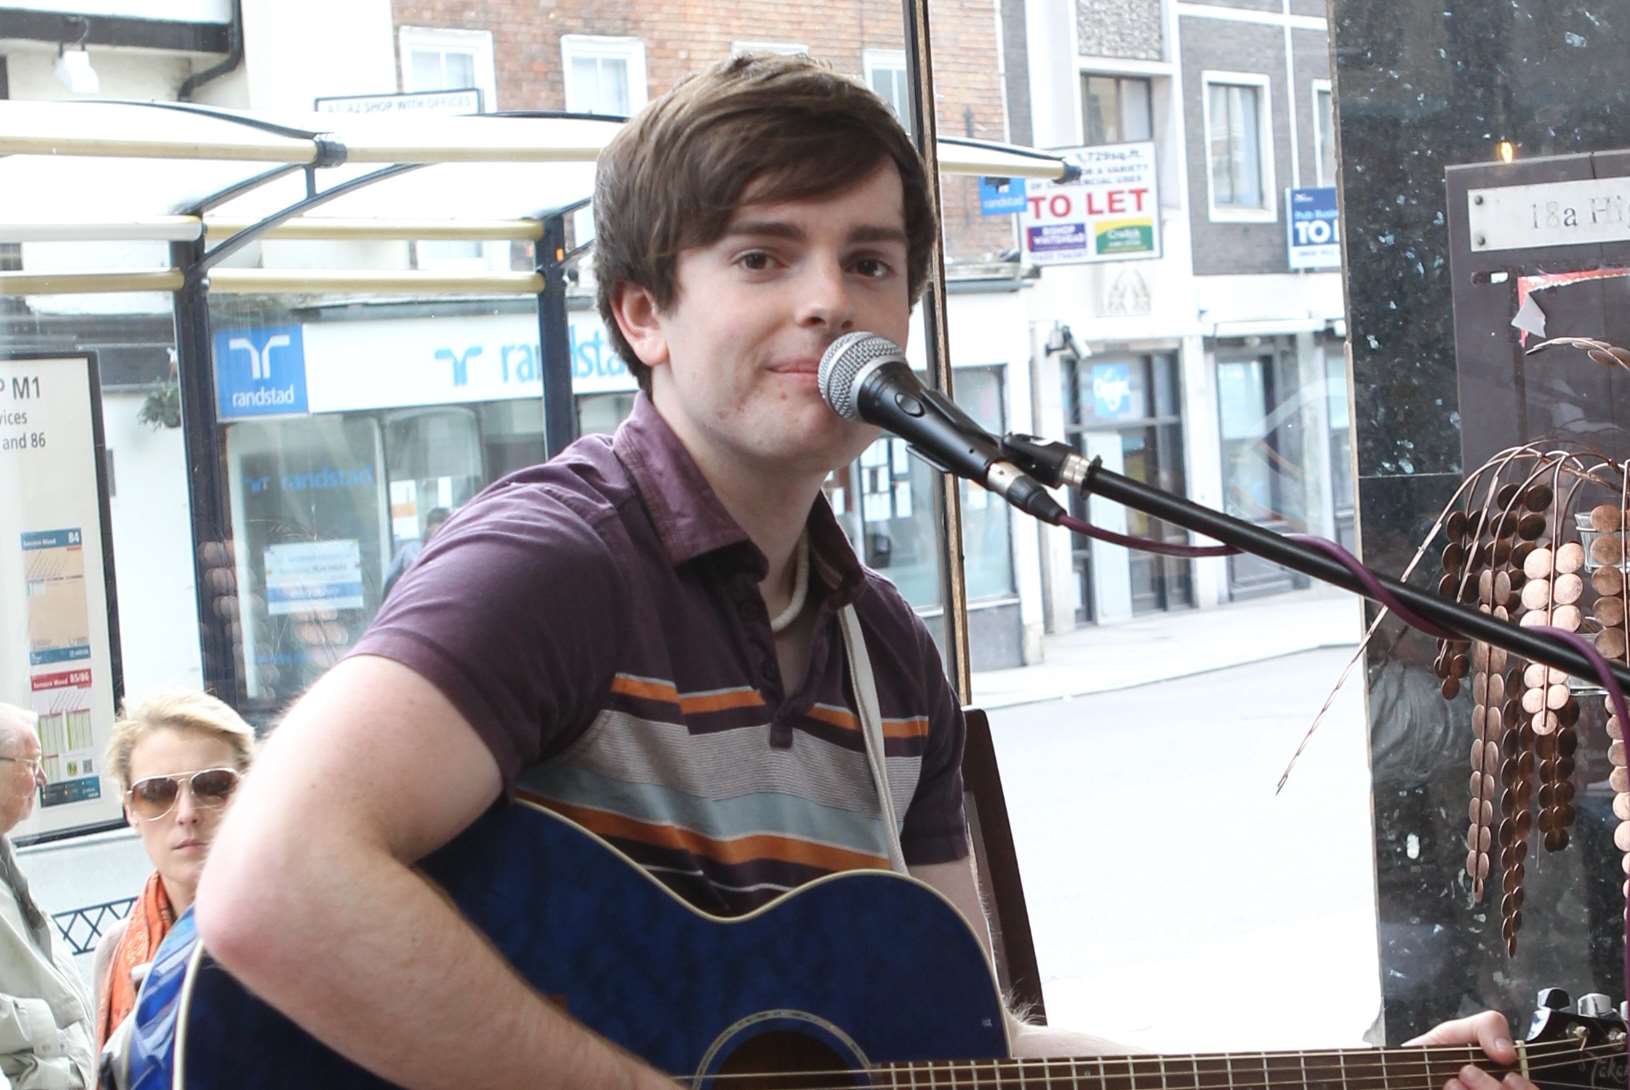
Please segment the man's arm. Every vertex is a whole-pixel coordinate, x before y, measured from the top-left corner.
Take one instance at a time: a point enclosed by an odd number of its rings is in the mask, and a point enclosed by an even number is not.
[[[502,789],[499,768],[478,734],[439,690],[408,668],[382,658],[357,655],[334,666],[290,711],[246,778],[211,851],[195,905],[200,935],[212,955],[256,993],[332,1048],[389,1080],[410,1087],[461,1090],[470,1086],[637,1087],[670,1089],[672,1083],[563,1016],[530,989],[411,864],[464,829],[492,803]]]

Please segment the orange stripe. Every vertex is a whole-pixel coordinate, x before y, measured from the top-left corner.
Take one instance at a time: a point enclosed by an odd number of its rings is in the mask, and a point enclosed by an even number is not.
[[[816,704],[811,707],[806,714],[810,718],[815,719],[833,726],[848,730],[858,730],[858,721],[852,713],[842,709]]]
[[[677,691],[672,683],[645,679],[621,673],[615,675],[611,687],[612,692],[670,703],[679,703]]]
[[[765,705],[759,693],[751,689],[738,689],[724,692],[699,695],[682,695],[678,699],[682,712],[688,713],[720,711],[744,707],[761,707]]]
[[[913,738],[927,736],[929,723],[927,718],[919,716],[908,719],[885,719],[882,724],[884,736],[888,738]]]
[[[864,868],[888,868],[886,858],[791,838],[761,834],[722,840],[711,838],[676,826],[651,824],[608,812],[559,802],[538,800],[548,807],[602,837],[632,840],[672,850],[679,850],[727,864],[741,864],[763,859],[795,863],[830,871]]]

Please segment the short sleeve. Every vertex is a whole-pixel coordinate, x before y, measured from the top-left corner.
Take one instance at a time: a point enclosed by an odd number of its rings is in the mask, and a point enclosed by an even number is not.
[[[438,532],[403,576],[351,654],[381,656],[402,664],[431,682],[455,705],[493,753],[509,791],[521,770],[563,748],[590,723],[608,689],[622,635],[618,618],[626,616],[626,582],[608,539],[619,527],[613,508],[546,485],[515,485],[472,501]]]

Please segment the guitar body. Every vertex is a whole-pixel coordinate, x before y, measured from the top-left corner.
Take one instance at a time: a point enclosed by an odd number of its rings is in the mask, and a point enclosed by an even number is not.
[[[854,872],[818,880],[739,920],[714,918],[692,909],[597,837],[539,806],[517,803],[493,810],[421,867],[530,984],[577,1020],[666,1073],[713,1087],[714,1076],[745,1071],[864,1069],[873,1065],[944,1058],[995,1059],[1008,1055],[1003,1008],[980,943],[956,910],[924,883],[882,872]],[[202,951],[190,912],[183,915],[162,944],[138,999],[129,1072],[135,1090],[366,1087],[390,1086],[337,1055],[244,990]],[[818,1078],[810,1085],[871,1085],[859,1075],[851,1079]]]

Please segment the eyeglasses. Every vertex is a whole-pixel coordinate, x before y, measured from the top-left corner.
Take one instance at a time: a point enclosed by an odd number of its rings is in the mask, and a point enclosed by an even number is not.
[[[141,820],[152,821],[164,817],[176,806],[183,784],[187,786],[196,805],[213,808],[224,806],[234,792],[240,778],[239,772],[231,768],[213,768],[192,773],[148,777],[133,783],[126,793],[127,802],[132,812]]]
[[[7,756],[0,756],[0,762],[7,762],[21,765],[28,769],[31,777],[38,777],[42,767],[42,758],[23,758]]]

